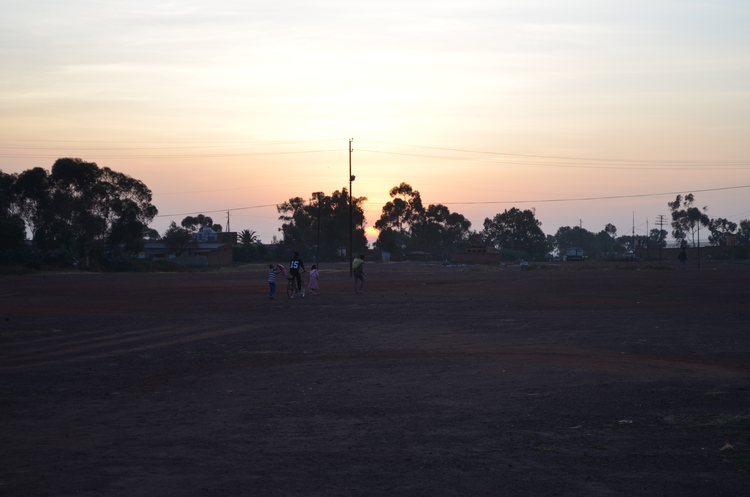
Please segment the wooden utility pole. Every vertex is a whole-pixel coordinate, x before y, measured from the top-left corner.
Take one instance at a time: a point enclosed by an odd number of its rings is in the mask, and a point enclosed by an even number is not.
[[[665,216],[663,215],[658,215],[657,218],[657,223],[655,223],[659,225],[659,259],[661,262],[662,258],[662,248],[663,242],[661,234],[662,234],[663,230],[663,225],[665,220]]]
[[[318,270],[320,267],[319,255],[320,239],[320,226],[321,204],[321,197],[319,194],[318,198],[317,221],[317,236],[316,253],[316,257],[315,261],[318,266]]]
[[[353,137],[349,141],[349,190],[348,194],[349,206],[349,253],[350,273],[350,277],[353,277],[353,214],[352,183],[356,177],[352,175],[352,161],[351,157],[352,151],[352,145]]]

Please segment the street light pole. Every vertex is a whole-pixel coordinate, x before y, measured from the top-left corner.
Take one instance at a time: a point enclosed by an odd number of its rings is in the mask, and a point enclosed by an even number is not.
[[[353,137],[349,141],[349,194],[348,198],[349,202],[349,251],[350,273],[350,277],[353,277],[353,270],[352,266],[353,262],[353,221],[352,190],[352,183],[355,177],[352,174],[352,162],[351,158],[352,150],[352,145]]]

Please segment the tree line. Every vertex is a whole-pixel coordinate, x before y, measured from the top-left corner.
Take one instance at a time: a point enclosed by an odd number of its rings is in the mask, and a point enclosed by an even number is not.
[[[0,173],[0,253],[7,260],[55,257],[74,261],[81,260],[103,262],[132,257],[142,249],[144,231],[159,211],[151,202],[153,194],[144,183],[126,175],[81,159],[61,158],[54,163],[50,171],[37,167],[15,174]],[[31,236],[34,250],[26,246],[25,241],[27,229]]]
[[[101,264],[131,258],[143,249],[144,239],[163,240],[176,256],[189,248],[194,233],[206,228],[220,232],[222,227],[206,215],[186,216],[178,226],[174,221],[162,235],[147,226],[159,212],[152,202],[152,193],[144,183],[129,176],[81,159],[61,158],[54,163],[50,171],[37,167],[15,174],[0,173],[0,257],[5,261],[44,258],[96,261]],[[554,235],[545,235],[533,209],[511,208],[484,220],[482,230],[473,230],[471,222],[462,215],[441,204],[425,204],[418,190],[405,182],[390,189],[390,197],[373,226],[380,231],[374,245],[379,250],[394,253],[424,252],[444,258],[473,246],[488,246],[504,252],[508,259],[526,258],[540,260],[555,249],[563,254],[567,248],[578,247],[590,254],[618,254],[632,250],[636,245],[663,246],[668,232],[661,228],[652,229],[646,236],[617,236],[617,228],[609,223],[598,234],[576,226],[561,226]],[[331,193],[313,192],[309,198],[294,197],[278,205],[280,238],[274,237],[272,243],[290,247],[318,260],[348,260],[350,243],[355,254],[366,250],[364,205],[367,197],[350,197],[347,188]],[[667,203],[671,213],[671,236],[685,245],[696,245],[700,239],[700,230],[704,228],[710,245],[724,245],[732,238],[740,245],[750,244],[750,221],[731,222],[723,218],[709,218],[706,207],[696,207],[694,194],[687,194]],[[240,260],[264,259],[268,252],[253,230],[239,231]],[[31,236],[31,248],[25,242],[27,231]]]

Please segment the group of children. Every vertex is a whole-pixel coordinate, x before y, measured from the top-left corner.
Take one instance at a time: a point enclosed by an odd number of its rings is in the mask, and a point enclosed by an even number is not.
[[[269,293],[268,298],[272,299],[276,291],[275,276],[277,274],[281,274],[286,277],[290,277],[290,275],[282,264],[276,264],[276,266],[269,264],[269,277],[268,281],[269,285]],[[318,287],[318,281],[319,273],[316,265],[313,265],[309,273],[309,283],[308,288],[313,295],[317,295]],[[302,296],[304,297],[304,292],[302,292]]]

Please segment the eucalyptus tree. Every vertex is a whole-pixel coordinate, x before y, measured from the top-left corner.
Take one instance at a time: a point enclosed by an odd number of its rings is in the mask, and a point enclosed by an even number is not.
[[[351,224],[350,223],[349,198],[347,188],[335,191],[329,196],[322,192],[314,192],[307,201],[300,197],[294,197],[276,207],[283,223],[279,230],[283,234],[282,243],[291,247],[306,257],[317,253],[321,259],[329,260],[344,259],[348,251],[350,229],[352,233],[353,251],[360,252],[367,248],[367,240],[364,234],[365,215],[363,207],[367,197],[352,197]]]
[[[143,242],[143,230],[159,211],[151,204],[152,194],[144,183],[129,176],[78,158],[61,158],[54,163],[49,174],[45,169],[37,167],[23,172],[18,175],[12,187],[17,215],[23,220],[36,246],[46,252],[69,253],[72,257],[101,259],[107,254],[116,256],[136,253],[141,249]]]
[[[708,229],[710,234],[708,238],[711,245],[719,246],[720,245],[725,245],[730,235],[734,234],[738,227],[737,223],[735,223],[723,218],[716,218],[709,221]]]
[[[430,204],[422,213],[413,219],[410,230],[411,238],[411,244],[417,249],[433,253],[449,254],[457,248],[463,241],[467,240],[471,226],[471,222],[459,213],[451,212],[449,208],[441,204]]]
[[[181,222],[181,226],[193,233],[200,231],[204,228],[210,228],[216,232],[221,232],[223,227],[219,224],[214,222],[212,218],[203,214],[199,214],[196,216],[186,216]]]
[[[667,203],[671,211],[672,223],[672,236],[683,243],[690,237],[693,246],[696,246],[696,235],[701,226],[708,227],[710,223],[710,219],[706,213],[707,207],[700,208],[693,206],[695,199],[693,193],[683,196],[677,195],[675,201]]]
[[[737,240],[738,244],[742,245],[746,245],[750,244],[750,220],[740,220],[739,227],[737,233]]]
[[[533,210],[521,210],[515,207],[498,214],[493,218],[486,218],[484,222],[484,229],[482,233],[487,243],[497,248],[521,251],[535,257],[543,257],[549,249],[546,236],[541,229],[541,222],[536,219]]]

